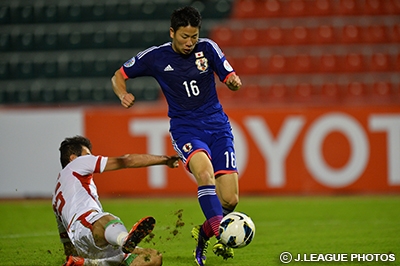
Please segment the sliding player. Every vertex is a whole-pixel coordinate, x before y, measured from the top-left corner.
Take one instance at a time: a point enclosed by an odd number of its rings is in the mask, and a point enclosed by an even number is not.
[[[162,257],[160,253],[153,249],[137,247],[141,240],[147,236],[153,229],[155,224],[155,219],[150,216],[140,219],[128,233],[122,221],[111,213],[104,212],[98,196],[97,189],[93,179],[93,174],[127,168],[135,168],[156,165],[166,165],[171,168],[178,167],[179,156],[160,156],[145,154],[129,154],[119,157],[110,157],[96,156],[91,154],[92,145],[89,139],[81,136],[76,136],[71,138],[67,138],[60,144],[60,158],[62,169],[59,174],[52,200],[53,208],[56,218],[61,241],[64,246],[64,250],[67,260],[64,266],[80,266],[84,265],[109,266],[115,265],[136,266],[162,266]]]

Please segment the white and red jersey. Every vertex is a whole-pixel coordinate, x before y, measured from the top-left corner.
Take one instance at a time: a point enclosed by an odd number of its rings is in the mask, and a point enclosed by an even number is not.
[[[61,170],[58,177],[56,187],[52,199],[53,209],[57,218],[58,225],[60,233],[67,232],[69,236],[70,234],[69,226],[81,215],[91,210],[97,211],[99,213],[103,211],[102,206],[98,198],[97,188],[93,180],[93,173],[99,173],[103,172],[107,162],[108,157],[88,155],[78,157],[69,163],[65,168]]]

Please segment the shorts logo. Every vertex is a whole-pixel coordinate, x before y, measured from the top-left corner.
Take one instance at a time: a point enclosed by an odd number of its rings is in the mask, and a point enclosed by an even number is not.
[[[124,65],[126,67],[130,67],[134,65],[135,63],[135,57],[132,57],[132,58],[125,62]]]
[[[184,148],[182,148],[184,152],[188,153],[193,150],[191,149],[193,148],[191,143],[187,143],[182,147]]]

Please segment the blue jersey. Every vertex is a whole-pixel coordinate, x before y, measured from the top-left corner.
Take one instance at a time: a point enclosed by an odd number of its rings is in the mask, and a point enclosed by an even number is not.
[[[124,64],[121,69],[126,78],[134,78],[142,76],[152,76],[157,80],[165,96],[169,107],[168,114],[171,120],[171,131],[182,126],[194,126],[202,129],[213,128],[230,127],[227,117],[222,108],[217,96],[214,73],[216,73],[220,81],[225,81],[229,74],[235,72],[226,59],[223,53],[216,43],[209,39],[204,38],[200,38],[193,51],[188,55],[179,54],[174,51],[170,42],[164,44],[160,46],[151,47],[139,53]]]

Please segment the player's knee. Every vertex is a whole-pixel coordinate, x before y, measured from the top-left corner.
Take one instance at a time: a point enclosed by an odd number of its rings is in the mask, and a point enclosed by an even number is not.
[[[222,204],[224,208],[228,209],[229,210],[234,210],[237,205],[239,202],[239,198],[238,194],[235,193],[224,197],[224,203]]]
[[[215,184],[214,177],[214,176],[207,171],[201,171],[195,175],[197,182],[200,185],[211,185]]]

